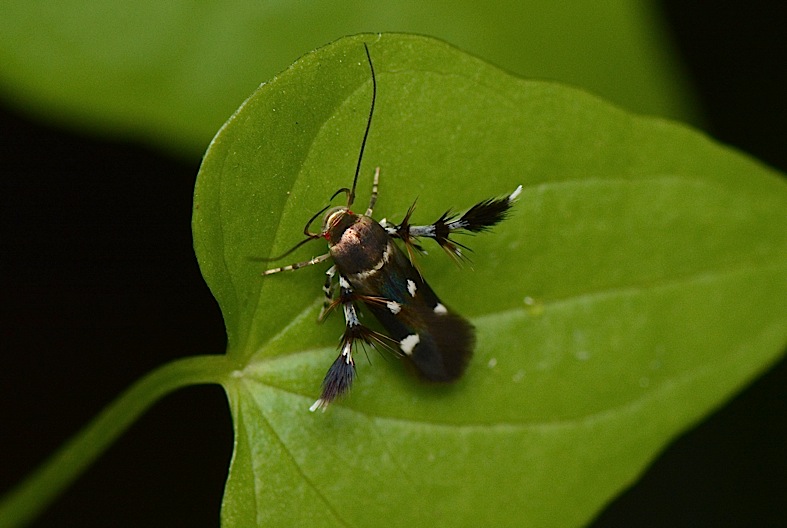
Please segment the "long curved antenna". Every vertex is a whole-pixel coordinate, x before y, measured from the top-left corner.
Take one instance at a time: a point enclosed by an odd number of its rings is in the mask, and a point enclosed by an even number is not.
[[[364,46],[370,68],[373,86],[372,100],[368,119],[361,146],[353,183],[351,190],[349,191],[347,208],[349,208],[354,202],[356,186],[360,170],[365,147],[370,129],[375,106],[377,87],[375,72],[369,50],[367,44],[364,42]]]
[[[305,226],[303,231],[304,235],[310,239],[313,239],[321,237],[323,233],[313,233],[309,231],[311,224],[324,212],[330,207],[330,204],[324,207],[312,216],[309,220]]]
[[[329,206],[326,206],[311,217],[304,228],[304,234],[306,238],[295,245],[284,253],[275,257],[261,258],[263,257],[254,258],[255,261],[268,262],[273,262],[281,259],[287,256],[306,243],[312,240],[320,239],[323,233],[313,233],[309,231],[311,225],[317,217],[327,210]]]
[[[284,253],[275,257],[248,257],[250,261],[263,262],[273,262],[281,259],[287,256],[305,244],[313,240],[320,238],[318,234],[317,236],[310,236],[301,241],[291,248]]]

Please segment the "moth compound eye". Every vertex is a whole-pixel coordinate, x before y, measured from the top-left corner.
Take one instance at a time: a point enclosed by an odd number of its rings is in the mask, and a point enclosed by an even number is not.
[[[324,233],[329,231],[336,226],[344,215],[349,210],[345,207],[338,206],[329,209],[325,214],[323,222],[322,230]]]

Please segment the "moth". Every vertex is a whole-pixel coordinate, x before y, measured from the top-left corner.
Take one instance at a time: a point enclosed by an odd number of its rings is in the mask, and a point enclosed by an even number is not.
[[[377,94],[377,81],[368,46],[364,44],[372,81],[371,105],[351,188],[342,188],[335,192],[328,203],[341,194],[346,194],[346,206],[327,206],[310,217],[303,231],[306,238],[280,256],[262,260],[275,261],[285,257],[309,241],[323,239],[328,242],[328,252],[309,260],[263,271],[264,276],[294,270],[332,260],[323,288],[326,298],[318,320],[322,320],[333,310],[341,307],[345,320],[345,329],[340,341],[339,354],[324,378],[320,397],[309,410],[325,409],[332,402],[349,391],[355,376],[353,348],[356,343],[388,349],[409,360],[423,379],[438,382],[452,382],[463,374],[471,357],[475,343],[474,328],[467,320],[446,306],[423,278],[415,263],[415,252],[424,252],[419,240],[431,238],[452,257],[458,261],[465,259],[462,249],[470,249],[450,237],[455,233],[475,233],[487,230],[505,219],[522,189],[521,184],[508,196],[481,201],[460,216],[447,211],[430,225],[413,225],[409,222],[415,206],[411,206],[400,224],[374,220],[372,216],[378,195],[380,168],[375,170],[370,200],[365,212],[359,215],[352,210],[364,150],[371,126]],[[359,316],[358,303],[362,303],[377,319],[388,335],[374,331],[363,324]],[[322,228],[317,233],[310,230],[312,223],[322,214]],[[404,245],[404,252],[397,244],[397,240]]]

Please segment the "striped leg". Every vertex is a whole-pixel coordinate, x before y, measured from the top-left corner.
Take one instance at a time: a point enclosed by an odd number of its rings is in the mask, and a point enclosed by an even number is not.
[[[462,259],[461,248],[467,247],[449,238],[452,233],[475,233],[484,231],[489,229],[506,218],[514,202],[523,190],[521,184],[509,195],[503,198],[489,199],[480,202],[472,207],[460,217],[447,211],[435,223],[428,225],[412,225],[408,222],[416,204],[412,205],[401,224],[393,226],[387,223],[381,223],[390,236],[401,239],[409,246],[421,249],[412,239],[424,237],[433,239],[454,258]]]
[[[328,371],[323,381],[321,397],[310,408],[311,412],[320,409],[325,410],[331,402],[347,393],[350,389],[355,375],[355,366],[352,354],[353,345],[357,340],[363,346],[367,345],[391,349],[394,343],[392,339],[385,335],[369,329],[360,322],[356,305],[356,301],[361,300],[367,302],[372,299],[367,297],[360,297],[353,293],[351,286],[344,276],[339,275],[340,294],[338,300],[331,303],[331,307],[342,304],[346,326],[340,342],[340,353]],[[374,298],[378,302],[384,302]]]
[[[322,255],[315,257],[309,260],[291,264],[286,266],[275,268],[269,269],[262,272],[262,275],[265,276],[285,271],[293,271],[305,267],[317,264],[323,262],[332,256],[330,253],[327,253]]]
[[[369,205],[365,214],[368,217],[372,216],[373,210],[377,200],[378,194],[378,190],[380,169],[381,168],[377,167],[374,175],[372,192]]]
[[[355,366],[352,354],[352,349],[355,339],[367,340],[366,329],[359,321],[353,295],[349,285],[345,278],[340,276],[339,280],[341,289],[339,302],[343,305],[346,325],[344,333],[341,340],[340,353],[327,372],[322,384],[322,391],[321,396],[309,409],[313,412],[318,409],[325,410],[330,403],[350,390],[355,374]]]
[[[333,299],[335,285],[334,281],[336,270],[336,266],[334,265],[329,268],[326,272],[326,279],[323,286],[323,290],[325,297],[322,309],[318,317],[318,321],[322,322],[333,307],[334,306]]]

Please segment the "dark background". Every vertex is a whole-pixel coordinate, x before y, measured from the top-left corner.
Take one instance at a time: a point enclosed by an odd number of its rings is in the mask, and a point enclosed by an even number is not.
[[[0,380],[1,493],[11,487],[141,375],[174,358],[224,352],[225,338],[220,312],[200,276],[191,245],[191,197],[198,165],[179,162],[143,147],[87,137],[30,120],[0,106],[1,211],[2,353]],[[673,443],[638,484],[614,501],[597,519],[594,527],[787,526],[787,482],[787,364],[785,360],[699,426]],[[158,403],[107,451],[38,521],[35,526],[218,526],[221,497],[232,446],[232,430],[225,397],[218,386],[183,389]],[[666,17],[703,106],[711,134],[782,170],[787,172],[787,18],[780,3],[714,2],[711,11],[679,1],[664,2]]]

